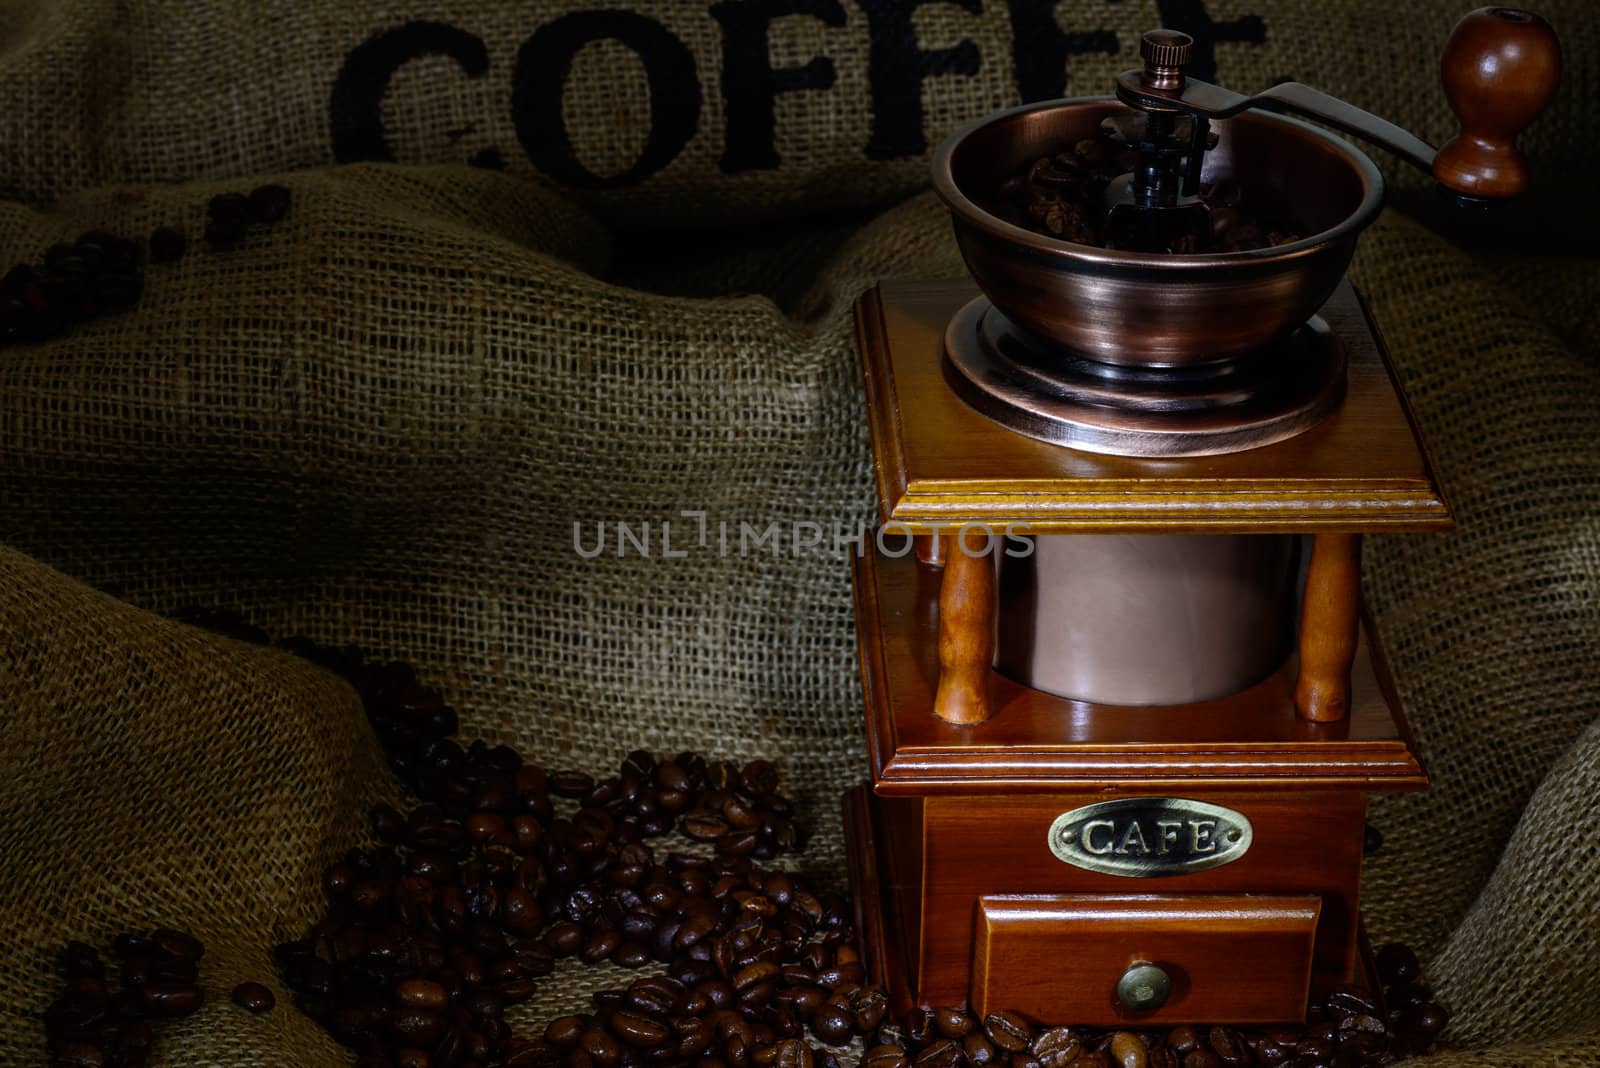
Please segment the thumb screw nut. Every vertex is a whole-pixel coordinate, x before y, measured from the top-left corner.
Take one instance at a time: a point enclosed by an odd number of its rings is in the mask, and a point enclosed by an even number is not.
[[[1190,35],[1175,30],[1160,29],[1145,32],[1141,37],[1140,56],[1147,69],[1166,68],[1180,68],[1189,62],[1192,56],[1194,40]]]

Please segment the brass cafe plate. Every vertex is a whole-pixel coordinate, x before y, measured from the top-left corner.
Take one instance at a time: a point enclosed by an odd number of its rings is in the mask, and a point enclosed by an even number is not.
[[[1058,815],[1049,828],[1048,842],[1051,852],[1063,862],[1098,873],[1139,878],[1178,875],[1219,867],[1242,857],[1252,844],[1253,830],[1250,821],[1238,811],[1214,804],[1175,797],[1135,797],[1099,802]]]

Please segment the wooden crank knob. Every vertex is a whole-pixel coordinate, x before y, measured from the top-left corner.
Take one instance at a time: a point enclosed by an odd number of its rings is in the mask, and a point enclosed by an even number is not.
[[[1461,133],[1437,151],[1432,174],[1448,190],[1474,198],[1506,198],[1525,192],[1529,180],[1527,164],[1515,144],[1517,136],[1546,107],[1556,88],[1560,72],[1560,45],[1550,24],[1538,15],[1510,8],[1484,7],[1465,15],[1452,30],[1441,59],[1442,84],[1449,103],[1461,124]]]

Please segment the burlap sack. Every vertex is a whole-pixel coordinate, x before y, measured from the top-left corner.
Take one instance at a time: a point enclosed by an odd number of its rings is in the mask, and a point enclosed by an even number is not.
[[[32,199],[109,183],[225,178],[343,161],[475,162],[539,175],[607,219],[656,226],[773,215],[795,204],[879,204],[923,186],[929,148],[958,123],[1023,100],[1110,93],[1116,73],[1135,64],[1139,33],[1161,24],[1187,30],[1200,43],[1193,74],[1250,92],[1290,76],[1376,111],[1437,144],[1456,130],[1438,84],[1438,56],[1451,27],[1473,0],[1127,0],[821,0],[784,4],[761,0],[531,0],[437,0],[399,7],[374,0],[265,0],[248,4],[197,4],[174,0],[17,0],[0,13],[0,95],[1,191]],[[1526,140],[1550,189],[1581,193],[1587,187],[1600,40],[1593,0],[1538,0],[1565,40],[1566,90]],[[1380,166],[1409,184],[1423,180],[1378,152]]]
[[[361,166],[294,173],[291,217],[243,249],[152,268],[140,308],[42,347],[0,349],[0,586],[0,1038],[0,1065],[39,1063],[54,953],[63,939],[167,922],[190,924],[212,945],[205,974],[214,996],[246,976],[274,983],[265,950],[314,915],[320,865],[356,840],[367,800],[392,789],[350,694],[290,658],[197,634],[153,616],[190,604],[235,605],[259,626],[411,660],[461,708],[465,734],[515,743],[548,764],[601,768],[635,745],[777,759],[818,832],[806,862],[821,881],[840,884],[837,795],[865,775],[846,565],[830,543],[873,513],[849,303],[878,277],[960,273],[941,209],[925,195],[887,212],[863,209],[923,183],[920,154],[876,161],[866,12],[888,5],[845,3],[843,28],[796,16],[774,23],[772,64],[833,58],[835,87],[777,96],[773,168],[728,173],[721,24],[706,3],[632,5],[684,41],[703,86],[699,125],[668,165],[628,186],[552,189],[518,145],[512,79],[519,48],[570,5],[435,5],[401,14],[379,5],[135,5],[37,0],[0,9],[0,189],[51,206],[0,205],[0,262],[15,262],[93,226],[134,234],[170,222],[197,234],[207,195],[338,158],[332,92],[353,50],[410,19],[449,23],[482,39],[488,64],[477,78],[443,55],[404,64],[378,108],[393,156],[438,167]],[[1374,539],[1367,554],[1369,591],[1436,788],[1375,806],[1388,843],[1367,874],[1372,933],[1418,944],[1476,1064],[1600,1064],[1596,950],[1600,853],[1583,827],[1596,780],[1597,507],[1593,258],[1472,260],[1418,226],[1389,216],[1363,240],[1358,272],[1413,396],[1462,527],[1450,537]],[[1147,25],[1261,19],[1266,41],[1216,44],[1219,79],[1245,88],[1291,73],[1441,137],[1447,126],[1431,67],[1456,5],[1151,3],[1053,5],[1059,27],[1114,31],[1120,54],[1073,54],[1067,92],[1100,92]],[[932,75],[921,92],[923,139],[1023,95],[1012,62],[1011,14],[1050,6],[991,2],[977,15],[952,2],[923,4],[913,19],[922,49],[975,42],[978,73]],[[645,140],[644,76],[619,44],[596,44],[572,64],[563,111],[573,153],[598,174],[627,170]],[[217,1001],[164,1042],[164,1063],[341,1065],[343,1052],[287,1005],[258,1021]],[[1591,153],[1594,23],[1587,0],[1544,5],[1568,41],[1568,81],[1529,142],[1548,174]],[[610,978],[574,967],[557,974],[513,1022],[527,1030]],[[738,550],[739,530],[810,523],[827,530],[827,548]],[[780,215],[745,231],[662,237],[612,227]],[[652,552],[617,555],[617,522],[653,531]],[[458,165],[500,147],[505,175]],[[589,547],[607,522],[607,551],[585,560],[572,540]],[[662,524],[685,557],[663,556]]]
[[[872,510],[848,307],[853,294],[880,276],[958,272],[941,209],[925,195],[870,222],[784,229],[763,257],[759,241],[613,248],[585,214],[516,177],[454,169],[364,167],[294,176],[291,218],[243,249],[152,269],[143,305],[50,345],[6,351],[0,371],[0,539],[158,614],[190,603],[235,605],[272,632],[350,643],[417,662],[462,710],[465,733],[516,744],[550,764],[603,767],[632,745],[778,758],[818,832],[808,863],[821,880],[839,885],[838,793],[865,775],[845,562],[830,551],[717,553],[718,525],[858,522]],[[1472,264],[1416,225],[1389,217],[1365,238],[1360,271],[1428,433],[1462,526],[1454,536],[1377,539],[1368,553],[1370,589],[1436,788],[1375,809],[1388,843],[1368,873],[1374,936],[1416,941],[1479,1063],[1583,1064],[1600,1055],[1593,982],[1600,855],[1582,829],[1596,770],[1591,663],[1596,640],[1596,375]],[[162,922],[189,922],[214,946],[211,985],[271,976],[265,950],[312,915],[319,865],[354,840],[364,799],[388,788],[355,705],[339,687],[286,657],[206,637],[127,607],[8,550],[0,586],[6,636],[0,694],[9,722],[0,756],[0,923],[17,934],[0,948],[0,1064],[36,1063],[53,952],[63,938]],[[342,1054],[291,1008],[258,1022],[219,1003],[182,1026],[165,1045],[167,1064],[340,1064]],[[46,212],[0,209],[0,248],[13,258],[90,225],[128,232],[198,216],[211,185],[83,195]],[[673,523],[687,557],[575,553],[573,523],[590,549],[600,522]],[[528,1028],[602,980],[570,968],[516,1019]],[[668,297],[603,281],[612,272],[698,294],[739,287],[766,295]],[[685,511],[705,511],[712,546],[695,546]]]

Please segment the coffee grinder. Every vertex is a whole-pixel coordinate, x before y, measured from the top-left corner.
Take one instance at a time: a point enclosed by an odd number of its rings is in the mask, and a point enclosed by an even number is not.
[[[1376,328],[1344,274],[1361,231],[1382,209],[1383,179],[1364,153],[1292,114],[1362,137],[1429,171],[1465,212],[1524,191],[1528,174],[1513,139],[1550,100],[1560,63],[1556,39],[1542,18],[1488,7],[1460,21],[1443,51],[1443,87],[1464,131],[1438,152],[1397,126],[1295,82],[1249,97],[1183,76],[1191,41],[1169,30],[1144,36],[1141,68],[1118,77],[1115,97],[1054,101],[1001,112],[957,132],[936,151],[933,174],[973,281],[884,281],[856,306],[882,521],[914,535],[915,552],[862,556],[854,584],[872,781],[845,798],[852,876],[866,959],[897,1009],[944,1004],[1019,1011],[1040,1022],[1110,1026],[1301,1021],[1309,998],[1347,982],[1373,986],[1362,948],[1360,889],[1367,794],[1427,786],[1384,655],[1360,605],[1360,536],[1448,531],[1453,518]],[[1134,165],[1106,190],[1119,248],[1075,244],[1008,223],[987,205],[1004,178],[1110,124]],[[1194,194],[1203,183],[1224,179],[1270,191],[1287,203],[1308,236],[1256,251],[1175,253],[1147,249],[1210,225]]]

